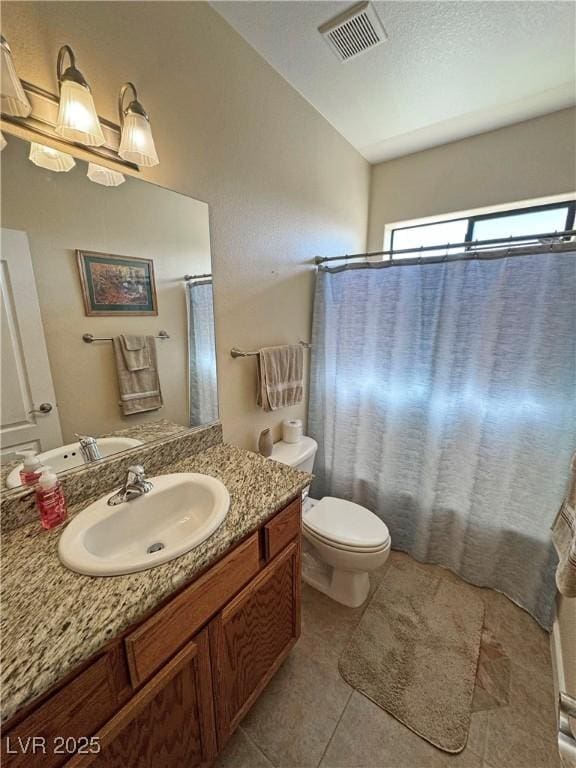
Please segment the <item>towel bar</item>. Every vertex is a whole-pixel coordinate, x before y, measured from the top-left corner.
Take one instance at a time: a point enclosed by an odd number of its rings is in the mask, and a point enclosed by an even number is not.
[[[85,343],[90,344],[94,342],[103,341],[113,341],[112,337],[94,337],[93,334],[87,333],[82,335],[82,339]],[[165,340],[170,339],[170,335],[165,331],[161,330],[156,338]]]
[[[192,275],[188,274],[184,275],[184,280],[188,282],[189,281],[191,281],[199,279],[212,279],[212,273],[207,273],[203,274],[194,274]]]
[[[259,351],[244,351],[234,347],[230,351],[231,357],[234,358],[253,356],[257,356],[259,353]],[[305,348],[310,349],[312,345],[310,343],[300,340],[299,343],[301,345]]]

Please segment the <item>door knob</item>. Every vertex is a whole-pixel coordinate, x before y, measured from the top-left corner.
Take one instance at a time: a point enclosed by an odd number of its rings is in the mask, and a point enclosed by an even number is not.
[[[27,413],[31,414],[36,413],[47,414],[51,412],[53,408],[52,404],[48,402],[44,402],[46,403],[41,403],[38,409],[33,409]]]

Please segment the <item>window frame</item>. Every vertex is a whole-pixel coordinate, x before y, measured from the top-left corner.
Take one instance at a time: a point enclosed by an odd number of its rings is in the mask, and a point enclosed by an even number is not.
[[[390,253],[389,258],[394,259],[394,236],[397,231],[422,228],[428,226],[468,220],[464,243],[471,243],[465,247],[467,251],[474,242],[472,238],[475,225],[478,221],[482,221],[527,213],[534,213],[540,211],[567,208],[564,231],[574,229],[576,214],[576,199],[566,199],[566,200],[534,205],[525,206],[483,213],[473,214],[466,216],[455,216],[451,218],[438,218],[423,220],[419,223],[406,226],[393,226],[390,231],[389,249]],[[422,254],[421,258],[426,258],[426,254]],[[441,248],[443,244],[439,244],[437,248]]]

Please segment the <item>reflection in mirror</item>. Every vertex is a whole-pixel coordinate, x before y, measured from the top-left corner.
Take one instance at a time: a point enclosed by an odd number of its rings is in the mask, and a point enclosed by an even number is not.
[[[87,164],[79,160],[62,172],[36,166],[29,160],[30,144],[10,135],[2,156],[2,246],[0,280],[2,390],[0,436],[3,486],[20,486],[21,453],[29,449],[39,454],[42,464],[61,471],[218,419],[208,208],[206,204],[129,176],[119,186],[104,186],[87,178]],[[96,437],[96,446],[78,436]]]
[[[186,288],[188,299],[189,378],[190,384],[189,398],[190,408],[190,425],[195,426],[212,422],[218,418],[217,383],[213,310],[212,279],[196,279],[188,276]]]

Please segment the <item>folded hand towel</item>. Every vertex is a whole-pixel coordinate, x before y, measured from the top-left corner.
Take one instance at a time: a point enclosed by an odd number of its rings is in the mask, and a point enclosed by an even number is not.
[[[258,354],[258,379],[257,404],[267,411],[272,411],[280,408],[294,405],[301,402],[303,398],[303,348],[301,344],[262,348]]]
[[[120,405],[125,416],[126,415],[159,409],[163,404],[157,365],[156,348],[154,336],[145,336],[146,346],[146,352],[149,362],[148,367],[131,370],[127,365],[124,352],[124,342],[122,337],[113,337],[113,343],[120,393]]]
[[[576,453],[572,456],[571,465],[571,473],[567,495],[562,504],[553,526],[552,538],[559,556],[559,563],[556,573],[556,581],[558,589],[562,594],[568,597],[576,597]]]
[[[130,371],[142,370],[150,367],[151,364],[147,341],[147,337],[143,335],[120,335],[122,352],[126,368]]]

